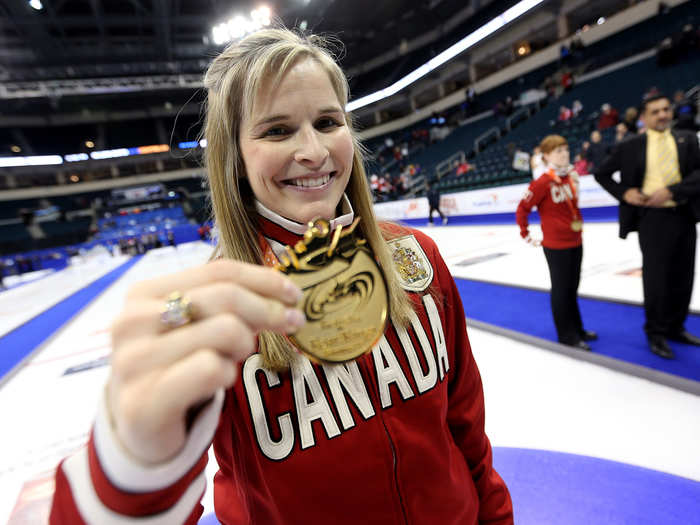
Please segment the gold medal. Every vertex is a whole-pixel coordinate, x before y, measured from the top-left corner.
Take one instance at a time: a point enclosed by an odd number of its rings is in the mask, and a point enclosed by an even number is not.
[[[583,226],[583,222],[579,220],[576,220],[572,221],[571,226],[572,231],[577,232],[583,231],[582,230]]]
[[[299,351],[315,362],[343,362],[352,360],[370,351],[384,332],[388,316],[388,290],[384,276],[365,240],[356,238],[355,231],[360,219],[358,217],[350,226],[344,229],[340,225],[331,233],[328,220],[318,219],[309,223],[309,227],[304,236],[294,247],[287,246],[277,268],[288,276],[304,291],[299,306],[306,316],[307,323],[289,338]]]

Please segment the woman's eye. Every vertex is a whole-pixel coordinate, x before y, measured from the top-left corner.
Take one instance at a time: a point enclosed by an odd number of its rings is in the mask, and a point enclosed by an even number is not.
[[[339,126],[340,124],[334,119],[329,117],[325,117],[318,120],[316,125],[318,129],[325,129]]]
[[[264,136],[271,137],[280,137],[286,135],[288,132],[286,128],[282,127],[274,127],[265,131]]]

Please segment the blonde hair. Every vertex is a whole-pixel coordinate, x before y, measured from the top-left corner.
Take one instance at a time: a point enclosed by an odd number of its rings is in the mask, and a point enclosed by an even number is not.
[[[204,85],[208,92],[205,123],[203,132],[207,142],[205,161],[211,194],[212,211],[220,234],[214,257],[228,258],[256,264],[263,264],[263,256],[259,243],[253,192],[245,179],[246,173],[239,143],[241,124],[252,112],[256,95],[266,85],[276,85],[291,67],[303,59],[312,59],[325,70],[341,106],[345,107],[350,96],[347,79],[331,53],[329,41],[316,35],[301,35],[286,29],[267,29],[255,33],[229,46],[211,63],[204,77]],[[365,170],[363,150],[352,128],[350,116],[346,114],[346,120],[355,147],[351,173],[346,192],[357,216],[361,218],[360,227],[362,235],[366,238],[386,276],[389,292],[390,313],[394,321],[404,326],[408,324],[412,306],[409,298],[400,285],[386,240],[399,232],[391,233],[377,223]],[[270,332],[262,332],[258,338],[258,344],[265,366],[272,370],[286,370],[296,353],[283,336]]]

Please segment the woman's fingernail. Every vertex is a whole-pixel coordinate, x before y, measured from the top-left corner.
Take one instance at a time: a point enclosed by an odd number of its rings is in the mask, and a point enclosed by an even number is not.
[[[286,280],[284,286],[284,290],[285,296],[291,301],[297,303],[301,298],[303,294],[302,290],[295,284],[291,280]]]
[[[304,325],[306,321],[304,314],[300,310],[291,308],[286,310],[286,319],[288,328],[294,330]]]

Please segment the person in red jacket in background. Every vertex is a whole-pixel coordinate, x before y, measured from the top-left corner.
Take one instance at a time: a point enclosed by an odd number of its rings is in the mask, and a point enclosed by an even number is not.
[[[583,221],[578,205],[578,175],[570,164],[570,156],[568,144],[565,138],[558,135],[549,135],[542,140],[540,147],[548,170],[531,183],[516,212],[516,220],[523,238],[534,246],[542,246],[548,264],[551,283],[551,306],[559,342],[586,351],[592,350],[586,342],[598,339],[596,333],[584,329],[577,301],[577,294],[580,278],[582,255],[582,235]],[[544,238],[540,241],[531,238],[528,228],[528,216],[534,206],[538,208]]]
[[[482,384],[466,332],[465,317],[457,287],[433,240],[416,230],[375,221],[362,152],[346,111],[348,82],[322,37],[266,28],[228,46],[210,65],[204,79],[207,96],[205,161],[218,233],[214,262],[140,283],[129,290],[123,310],[111,328],[111,367],[87,447],[61,462],[56,472],[56,488],[50,518],[50,525],[128,523],[196,524],[201,515],[208,450],[212,443],[219,469],[213,482],[216,517],[223,525],[346,525],[367,524],[513,525],[513,510],[508,488],[493,467],[491,443],[485,433],[485,411]],[[309,322],[318,333],[306,335],[315,346],[334,351],[366,338],[354,360],[316,363],[294,349],[287,337]],[[308,230],[309,221],[325,217],[328,247],[314,248],[311,263],[301,255],[320,229]],[[305,292],[273,267],[280,262],[301,268]],[[348,306],[350,315],[339,320],[331,315]],[[357,233],[365,242],[341,236],[342,231]]]

